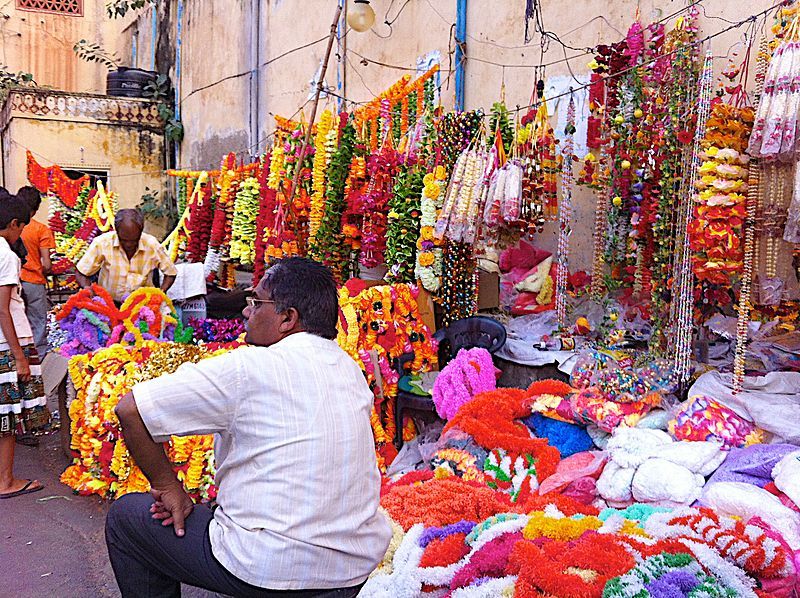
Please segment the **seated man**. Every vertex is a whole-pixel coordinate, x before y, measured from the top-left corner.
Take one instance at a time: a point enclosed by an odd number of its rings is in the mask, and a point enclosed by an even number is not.
[[[231,596],[353,597],[382,558],[392,535],[388,521],[378,510],[380,484],[370,423],[373,396],[357,364],[335,342],[338,311],[336,282],[327,268],[302,257],[282,260],[268,270],[245,307],[248,346],[193,364],[184,364],[174,373],[136,385],[116,406],[128,449],[152,484],[151,494],[127,494],[112,504],[105,526],[110,560],[123,596],[180,596],[179,581]],[[194,506],[170,466],[161,443],[171,436],[216,433],[217,509]]]
[[[134,209],[122,209],[115,215],[114,230],[103,234],[94,239],[84,255],[76,265],[76,279],[83,288],[91,286],[90,277],[99,272],[98,284],[108,291],[115,302],[120,303],[133,291],[141,287],[152,286],[152,274],[155,268],[159,268],[164,275],[160,288],[165,292],[173,285],[178,271],[156,238],[143,232],[144,220],[142,213]]]

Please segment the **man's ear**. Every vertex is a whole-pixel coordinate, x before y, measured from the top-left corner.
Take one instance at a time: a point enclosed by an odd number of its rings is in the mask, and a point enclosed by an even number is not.
[[[281,314],[282,319],[279,325],[279,330],[284,333],[292,331],[300,327],[300,320],[299,313],[296,308],[290,307]]]

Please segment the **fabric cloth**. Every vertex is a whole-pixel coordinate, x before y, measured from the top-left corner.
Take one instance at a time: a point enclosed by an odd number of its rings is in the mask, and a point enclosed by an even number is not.
[[[269,347],[246,347],[194,364],[184,364],[173,374],[138,384],[132,389],[140,415],[155,441],[164,441],[173,435],[218,433],[214,450],[217,463],[218,506],[209,530],[214,556],[235,576],[253,585],[278,589],[335,588],[361,584],[382,559],[392,534],[388,520],[378,511],[380,484],[370,423],[373,396],[358,366],[335,342],[307,333],[294,334]]]
[[[793,444],[800,444],[800,428],[797,424],[800,419],[800,372],[771,372],[761,377],[745,377],[742,392],[733,395],[731,374],[722,374],[717,371],[711,371],[700,376],[689,391],[689,396],[702,395],[712,397],[758,427],[774,435],[772,442],[787,442]]]
[[[18,382],[15,367],[15,361],[11,351],[6,344],[0,342],[0,437],[9,436],[15,433],[26,433],[36,431],[46,427],[51,417],[46,406],[46,400],[41,375],[41,368],[35,347],[31,344],[23,345],[23,350],[29,362],[31,373],[31,379],[25,383]]]
[[[177,269],[155,237],[142,232],[137,251],[130,261],[121,246],[116,231],[110,231],[99,236],[92,242],[84,255],[76,265],[76,269],[85,276],[92,276],[99,272],[98,284],[108,290],[115,301],[123,301],[129,293],[141,287],[152,286],[151,272],[157,268],[166,276],[177,276]]]
[[[213,519],[212,510],[202,505],[197,505],[185,522],[185,535],[179,539],[171,526],[165,527],[150,516],[149,509],[154,501],[149,494],[133,493],[121,497],[111,505],[106,522],[106,541],[110,559],[123,598],[144,596],[164,598],[181,596],[180,583],[201,587],[227,596],[246,597],[347,598],[355,598],[361,586],[345,589],[313,591],[274,591],[255,587],[239,579],[224,568],[213,555],[208,529]]]
[[[20,292],[20,271],[21,265],[19,257],[12,250],[4,237],[0,237],[0,286],[13,286],[11,293],[10,310],[16,333],[19,340],[32,338],[33,334],[25,312],[25,305]],[[6,343],[7,339],[0,328],[0,344]]]
[[[50,305],[47,294],[47,290],[45,284],[38,284],[22,281],[22,293],[26,308],[27,317],[33,333],[33,338],[38,354],[42,360],[48,352],[47,315]]]
[[[54,235],[48,226],[36,220],[32,220],[23,229],[21,236],[24,245],[27,251],[27,257],[22,267],[20,275],[21,281],[35,284],[46,285],[46,279],[43,273],[41,260],[40,249],[55,249],[56,245]]]

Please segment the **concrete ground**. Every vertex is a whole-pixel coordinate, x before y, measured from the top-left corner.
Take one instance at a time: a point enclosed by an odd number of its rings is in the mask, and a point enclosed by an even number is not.
[[[0,501],[0,596],[20,598],[53,598],[116,597],[120,595],[116,585],[106,552],[103,530],[108,503],[96,497],[75,496],[58,478],[69,462],[60,449],[57,433],[45,436],[37,449],[16,444],[15,472],[18,477],[39,479],[45,486],[45,490],[24,496]],[[185,587],[183,596],[194,598],[209,598],[216,595],[199,589]]]

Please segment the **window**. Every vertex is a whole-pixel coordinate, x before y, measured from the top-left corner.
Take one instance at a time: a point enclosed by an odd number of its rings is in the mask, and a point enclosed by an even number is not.
[[[16,0],[16,5],[18,9],[53,13],[76,16],[83,16],[82,5],[83,0]]]

